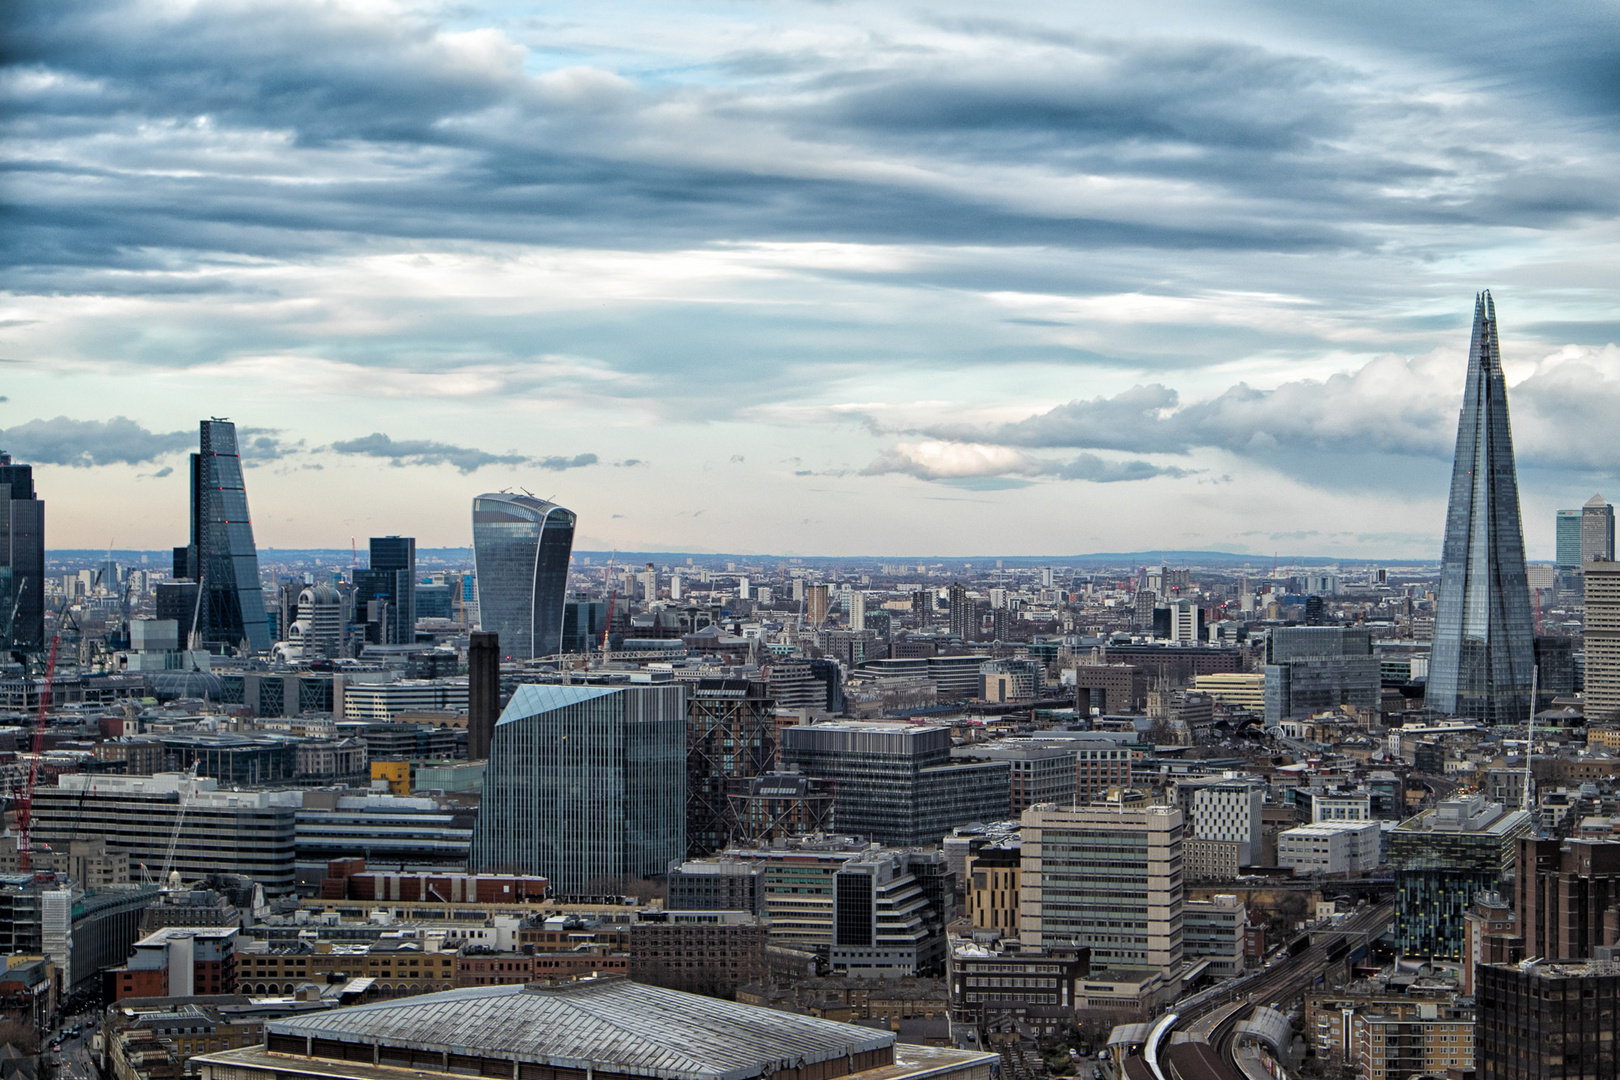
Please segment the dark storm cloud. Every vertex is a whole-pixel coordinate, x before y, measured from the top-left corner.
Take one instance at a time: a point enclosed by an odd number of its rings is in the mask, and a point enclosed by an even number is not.
[[[0,431],[0,446],[9,451],[18,462],[88,467],[115,464],[141,464],[193,447],[196,437],[195,432],[181,431],[162,433],[153,432],[124,416],[105,421],[81,420],[59,416],[53,419],[32,420]]]
[[[300,3],[163,8],[117,2],[65,5],[38,1],[13,4],[5,37],[10,80],[4,135],[31,152],[13,157],[12,197],[29,211],[13,218],[4,241],[43,288],[67,285],[76,265],[142,266],[163,250],[277,255],[351,247],[355,236],[654,246],[743,237],[1299,251],[1372,248],[1375,223],[1484,221],[1541,226],[1615,208],[1604,170],[1563,162],[1554,181],[1510,153],[1483,164],[1479,145],[1426,145],[1421,156],[1400,145],[1401,125],[1434,105],[1369,101],[1367,73],[1312,55],[1219,40],[1113,40],[1003,23],[956,27],[984,45],[976,59],[916,46],[849,57],[813,52],[737,54],[730,70],[756,73],[748,87],[640,85],[595,69],[525,75],[521,50],[493,33],[451,35],[421,18]],[[853,153],[882,159],[904,149],[941,169],[984,164],[1206,186],[1213,201],[1199,212],[1154,214],[1079,198],[1025,204],[983,184],[944,186],[854,173],[832,176],[821,165]],[[996,38],[1043,42],[1037,58],[1012,66],[996,59]],[[672,109],[690,137],[725,153],[688,155],[667,129]],[[749,153],[758,133],[772,133],[803,154]],[[1439,197],[1399,189],[1448,178],[1468,186]],[[174,278],[174,290],[218,287]]]
[[[585,453],[570,457],[552,456],[534,458],[514,453],[500,454],[429,440],[395,440],[380,432],[359,438],[334,442],[330,448],[340,453],[385,459],[395,466],[414,465],[422,466],[449,465],[466,474],[490,465],[531,466],[554,471],[590,466],[598,463],[597,454]]]

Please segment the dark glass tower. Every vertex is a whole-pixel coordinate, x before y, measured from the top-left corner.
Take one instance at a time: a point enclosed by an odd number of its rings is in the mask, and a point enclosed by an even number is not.
[[[1442,556],[1442,572],[1425,705],[1447,714],[1472,718],[1487,724],[1519,724],[1528,721],[1534,653],[1534,633],[1529,601],[1514,455],[1494,307],[1488,291],[1477,298],[1463,408],[1460,417]]]
[[[186,578],[198,584],[196,607],[192,614],[200,647],[215,651],[245,647],[252,652],[268,651],[271,644],[234,423],[217,420],[201,421],[199,453],[191,455],[191,542],[185,550]],[[182,638],[188,637],[191,627],[182,621]]]
[[[368,601],[387,601],[387,616],[380,628],[379,643],[414,645],[416,614],[416,580],[415,539],[411,537],[390,536],[370,538],[369,568],[355,573],[356,606],[362,613]]]
[[[30,465],[14,464],[9,454],[0,451],[0,657],[14,651],[25,652],[44,648],[44,579],[45,567],[43,533],[44,502],[36,497]]]
[[[567,577],[576,518],[573,513],[553,503],[525,495],[499,493],[476,496],[473,505],[473,532],[480,628],[497,633],[503,658],[530,659],[560,653]]]

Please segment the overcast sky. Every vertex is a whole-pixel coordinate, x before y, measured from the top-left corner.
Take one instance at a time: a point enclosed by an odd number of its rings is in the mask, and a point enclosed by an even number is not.
[[[1168,548],[1436,559],[1475,293],[1489,287],[1498,307],[1530,555],[1551,558],[1553,510],[1619,492],[1620,10],[1613,4],[878,3],[106,2],[17,1],[5,6],[0,148],[6,164],[0,345],[0,446],[37,464],[51,547],[162,547],[185,541],[185,457],[202,416],[230,417],[241,427],[259,545],[332,546],[396,531],[430,546],[467,544],[472,495],[518,485],[580,512],[579,547],[804,554],[1050,554]]]

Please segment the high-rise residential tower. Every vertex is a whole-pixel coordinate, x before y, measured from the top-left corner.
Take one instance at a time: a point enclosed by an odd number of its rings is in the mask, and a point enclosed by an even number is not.
[[[1524,723],[1529,716],[1534,634],[1527,583],[1514,454],[1493,302],[1487,291],[1477,301],[1442,552],[1441,580],[1425,705],[1443,713],[1473,718],[1489,724]]]
[[[478,495],[473,501],[473,533],[480,628],[497,633],[503,658],[531,659],[561,652],[566,585],[576,518],[572,512],[553,503],[530,496],[504,493]]]
[[[36,497],[30,465],[14,464],[10,455],[0,450],[0,657],[12,651],[35,651],[44,647],[44,579],[45,567],[43,533],[44,502]]]
[[[1601,494],[1595,494],[1583,506],[1581,513],[1580,558],[1582,566],[1593,561],[1613,561],[1615,552],[1615,521],[1613,507],[1604,501]]]
[[[1585,566],[1584,585],[1585,618],[1583,639],[1585,655],[1584,710],[1588,718],[1599,721],[1620,720],[1620,562],[1598,561]]]
[[[251,652],[269,651],[271,642],[234,423],[213,419],[200,422],[199,452],[190,456],[190,544],[175,551],[175,576],[197,583],[198,592],[190,622],[180,627],[182,635],[189,636],[194,625],[197,641],[192,647],[216,651],[246,647]]]

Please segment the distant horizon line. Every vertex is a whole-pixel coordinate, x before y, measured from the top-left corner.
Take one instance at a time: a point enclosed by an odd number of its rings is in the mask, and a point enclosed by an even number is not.
[[[612,557],[626,563],[637,560],[706,560],[802,562],[894,562],[938,565],[994,563],[1034,566],[1073,564],[1143,565],[1174,560],[1256,566],[1269,562],[1276,565],[1341,566],[1439,566],[1439,557],[1429,559],[1356,557],[1294,554],[1267,555],[1198,549],[1152,549],[1130,552],[1105,552],[1058,555],[976,555],[954,556],[905,554],[811,555],[612,549],[572,551],[573,558],[587,557],[605,562]],[[169,557],[172,549],[47,548],[46,558],[117,558],[128,555]],[[342,557],[356,554],[340,547],[260,547],[256,549],[259,554],[272,553],[342,561]],[[417,554],[443,558],[471,551],[471,545],[416,548]]]

